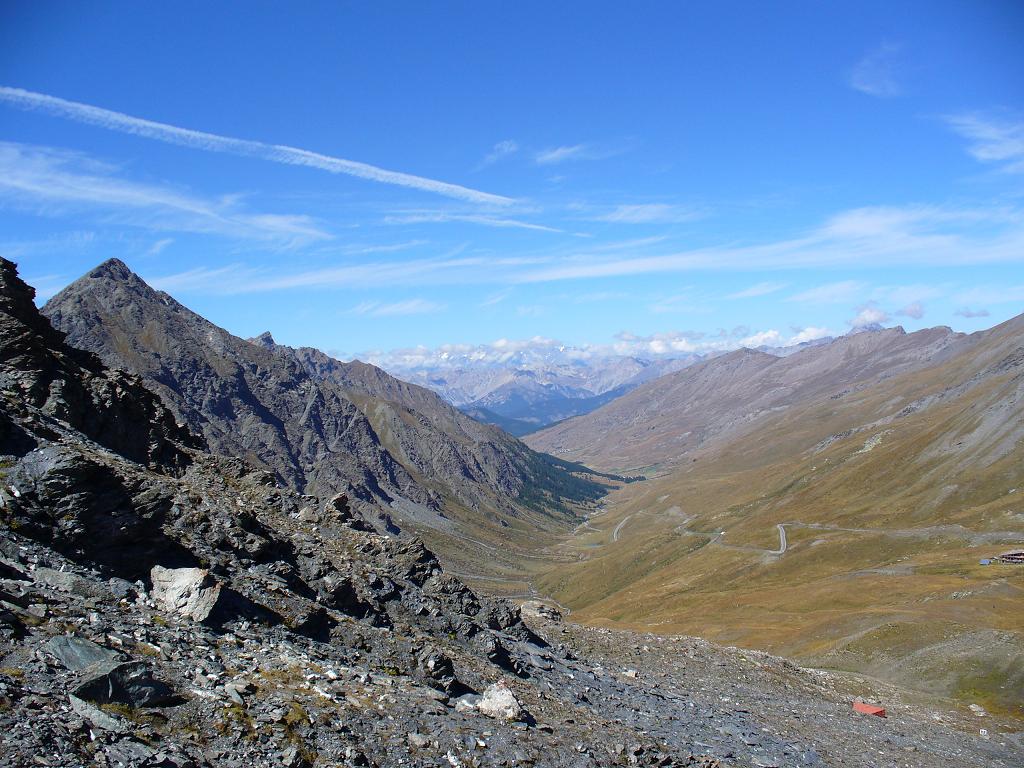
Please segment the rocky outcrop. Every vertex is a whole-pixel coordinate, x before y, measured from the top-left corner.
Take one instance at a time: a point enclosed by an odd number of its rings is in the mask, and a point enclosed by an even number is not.
[[[133,461],[163,468],[182,468],[188,461],[188,453],[179,449],[184,445],[199,446],[198,442],[178,424],[162,402],[145,388],[138,377],[104,368],[96,356],[64,345],[64,334],[54,329],[33,304],[34,290],[18,278],[14,264],[0,258],[0,390],[4,392],[6,413],[0,427],[0,439],[16,451],[25,436],[11,425],[11,415],[27,416],[27,409],[35,410],[39,425],[49,417],[64,422],[93,440]]]

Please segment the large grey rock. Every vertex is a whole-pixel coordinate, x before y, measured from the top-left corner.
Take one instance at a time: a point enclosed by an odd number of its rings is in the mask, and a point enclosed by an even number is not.
[[[542,602],[533,600],[522,603],[520,607],[522,614],[526,615],[527,617],[551,622],[561,622],[563,618],[561,612],[554,608]]]
[[[86,672],[86,679],[71,693],[80,699],[97,704],[123,704],[134,708],[156,706],[172,702],[174,698],[174,692],[168,685],[154,678],[151,670],[145,662],[127,662],[91,668],[91,672]]]
[[[94,665],[115,662],[121,656],[117,652],[99,645],[87,639],[75,636],[58,636],[51,639],[43,645],[43,650],[48,652],[57,658],[63,666],[72,671],[80,671]]]
[[[195,568],[183,568],[171,569],[160,566],[154,566],[151,573],[153,599],[166,610],[192,619],[198,622],[207,621],[220,601],[222,586],[205,569]]]

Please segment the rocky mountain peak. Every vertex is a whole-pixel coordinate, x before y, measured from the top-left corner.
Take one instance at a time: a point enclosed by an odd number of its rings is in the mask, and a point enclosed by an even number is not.
[[[249,340],[249,341],[255,345],[269,349],[274,349],[277,345],[270,331],[265,331],[259,335]]]
[[[135,281],[142,282],[140,278],[122,261],[116,258],[112,258],[105,261],[86,274],[85,277],[95,279],[101,278],[125,281],[126,282]]]

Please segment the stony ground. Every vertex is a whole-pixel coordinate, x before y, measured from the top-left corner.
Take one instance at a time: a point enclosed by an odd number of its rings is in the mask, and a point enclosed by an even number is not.
[[[787,660],[756,651],[723,647],[693,637],[668,637],[570,625],[562,636],[569,647],[612,675],[634,675],[633,686],[642,686],[680,709],[701,711],[711,720],[720,712],[740,713],[753,728],[742,735],[747,744],[775,739],[800,743],[815,751],[824,764],[838,766],[1016,766],[1024,764],[1024,733],[1018,720],[995,718],[976,707],[974,712],[950,701],[907,691],[874,679],[842,673],[798,667]],[[856,713],[851,706],[857,699],[886,709],[886,718]],[[753,765],[774,764],[754,758]]]
[[[888,708],[887,719],[854,713],[850,702],[858,681],[799,668],[784,660],[759,653],[722,648],[697,639],[641,635],[560,623],[550,612],[527,611],[536,639],[502,638],[510,655],[502,665],[470,652],[460,637],[429,638],[412,625],[377,626],[352,618],[342,621],[324,641],[244,621],[220,632],[166,608],[144,587],[84,568],[31,541],[5,533],[0,568],[3,609],[0,660],[0,766],[295,766],[364,765],[483,766],[487,765],[922,766],[1018,766],[1024,753],[1020,738],[986,716],[967,723],[961,714],[908,701],[882,684],[863,683],[860,690]]]

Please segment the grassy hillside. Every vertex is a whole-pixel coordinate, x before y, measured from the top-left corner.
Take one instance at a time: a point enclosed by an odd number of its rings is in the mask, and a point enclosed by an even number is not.
[[[1024,567],[980,565],[978,560],[1024,543],[1024,324],[1019,318],[974,339],[966,351],[938,365],[889,378],[854,392],[809,400],[763,422],[756,430],[692,454],[684,465],[666,476],[619,490],[605,514],[594,517],[565,548],[577,561],[557,566],[539,584],[583,620],[691,633],[738,645],[765,648],[816,664],[873,674],[1024,717]]]

